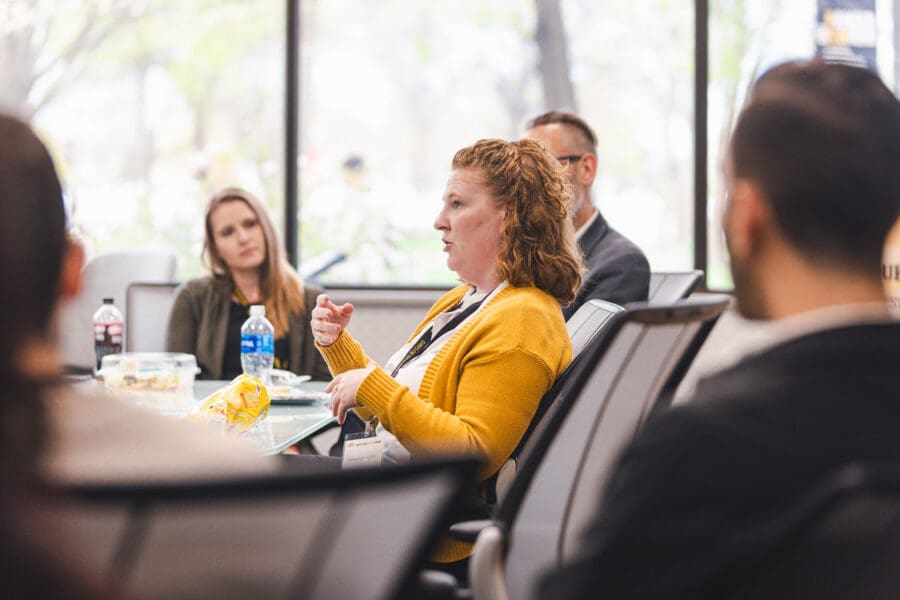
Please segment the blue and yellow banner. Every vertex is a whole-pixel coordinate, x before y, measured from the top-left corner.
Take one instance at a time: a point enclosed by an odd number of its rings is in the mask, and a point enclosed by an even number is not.
[[[818,0],[816,40],[816,54],[827,61],[849,64],[876,70],[876,56],[877,30],[875,6],[875,0]]]

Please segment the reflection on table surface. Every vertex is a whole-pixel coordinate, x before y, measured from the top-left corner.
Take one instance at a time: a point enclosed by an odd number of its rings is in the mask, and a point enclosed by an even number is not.
[[[274,402],[270,407],[268,415],[261,423],[243,435],[247,439],[253,443],[265,454],[277,454],[297,443],[314,435],[325,428],[335,420],[330,410],[321,400],[311,400],[307,402],[286,404]],[[223,380],[196,380],[193,387],[194,406],[199,405],[203,399],[230,382]],[[328,382],[323,381],[306,381],[296,387],[304,391],[315,392],[323,392]]]
[[[277,454],[325,429],[335,420],[322,398],[327,381],[307,381],[293,387],[318,395],[287,403],[273,402],[266,418],[258,425],[246,433],[241,435],[257,446],[263,454]],[[192,393],[185,390],[172,393],[166,391],[110,389],[106,390],[123,400],[159,414],[176,418],[183,418],[213,392],[229,384],[226,380],[199,380],[194,382]],[[82,389],[104,385],[92,378],[76,383]]]

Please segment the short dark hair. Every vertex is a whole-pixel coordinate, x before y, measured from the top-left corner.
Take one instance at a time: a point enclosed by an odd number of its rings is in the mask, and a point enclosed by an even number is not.
[[[811,261],[878,277],[884,241],[900,210],[900,102],[874,73],[861,68],[813,60],[785,63],[766,72],[754,85],[749,101],[740,116],[731,140],[731,156],[734,176],[755,182],[770,201],[776,222],[788,240]]]
[[[558,123],[567,125],[573,127],[579,131],[590,148],[591,152],[596,153],[597,137],[586,121],[572,113],[561,111],[549,111],[530,120],[526,125],[526,129],[530,129],[539,126]]]

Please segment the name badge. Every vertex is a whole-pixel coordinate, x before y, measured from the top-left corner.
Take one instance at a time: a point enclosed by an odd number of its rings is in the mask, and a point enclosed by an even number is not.
[[[381,466],[384,453],[384,444],[373,432],[370,434],[363,433],[347,435],[345,439],[343,450],[342,468],[376,467]]]

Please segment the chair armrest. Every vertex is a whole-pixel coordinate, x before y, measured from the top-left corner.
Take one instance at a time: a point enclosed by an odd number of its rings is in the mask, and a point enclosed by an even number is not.
[[[423,569],[419,574],[418,584],[416,594],[420,600],[455,600],[459,585],[457,579],[452,575],[443,571],[432,569]]]
[[[495,521],[488,519],[465,521],[453,524],[450,528],[450,536],[457,540],[470,543],[474,543],[482,530],[492,525],[496,525]]]

